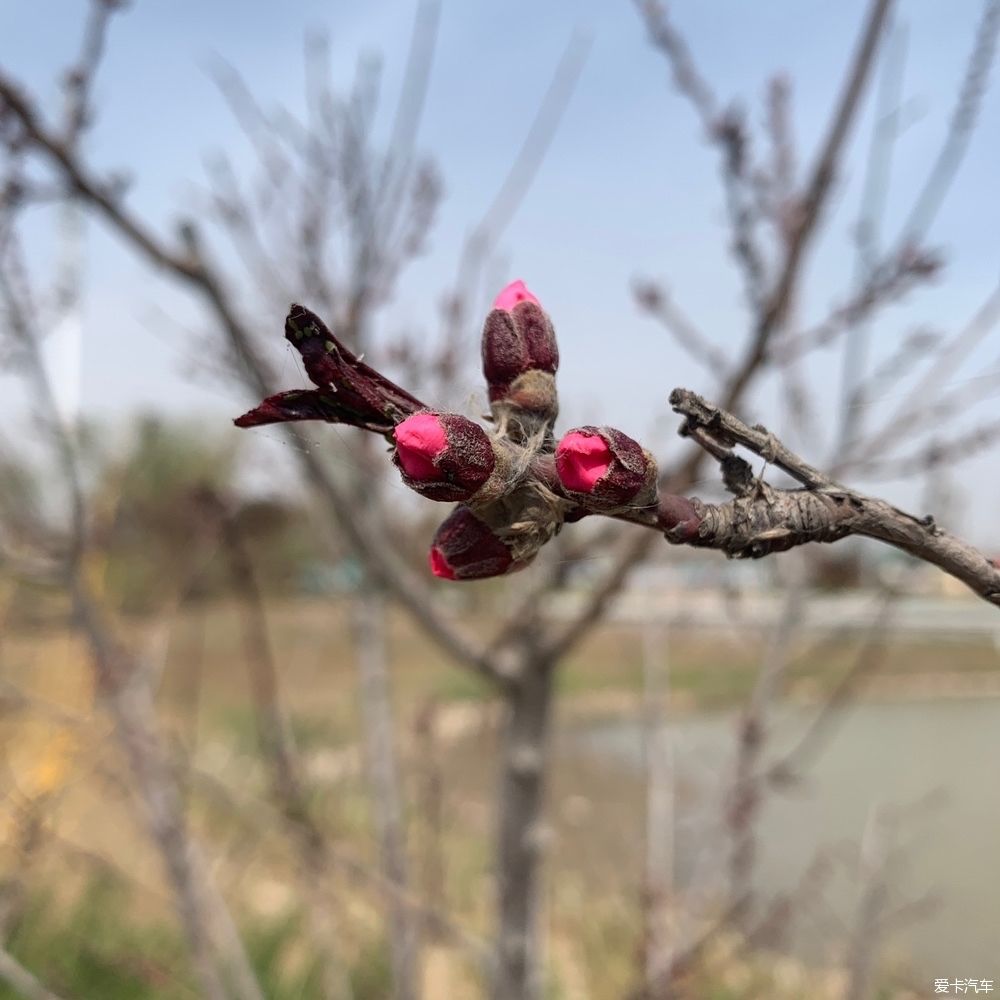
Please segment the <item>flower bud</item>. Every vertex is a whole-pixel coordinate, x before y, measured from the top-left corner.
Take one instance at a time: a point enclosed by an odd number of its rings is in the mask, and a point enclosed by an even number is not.
[[[494,442],[482,427],[461,415],[425,411],[412,415],[394,428],[395,449],[394,460],[408,486],[429,499],[449,502],[492,499],[504,491],[506,482],[509,477],[507,452]]]
[[[660,497],[658,505],[658,524],[668,540],[676,544],[694,544],[699,537],[702,520],[703,506],[698,500],[682,496],[667,494]]]
[[[439,527],[434,537],[429,555],[430,569],[436,577],[451,580],[471,580],[499,576],[521,567],[523,563],[516,562],[511,550],[489,525],[465,506],[458,506]]]
[[[631,438],[614,428],[586,426],[569,431],[556,447],[555,464],[560,483],[568,495],[590,509],[607,513],[623,507],[648,506],[656,502],[656,465],[651,455]]]
[[[552,324],[536,298],[520,281],[515,281],[501,291],[484,323],[482,346],[483,371],[488,385],[489,398],[495,419],[524,415],[550,424],[556,418],[557,408],[554,377],[559,361],[558,349]]]
[[[507,285],[497,296],[493,304],[493,308],[507,311],[511,311],[518,303],[526,301],[531,302],[541,307],[537,297],[529,291],[522,280],[515,280]]]

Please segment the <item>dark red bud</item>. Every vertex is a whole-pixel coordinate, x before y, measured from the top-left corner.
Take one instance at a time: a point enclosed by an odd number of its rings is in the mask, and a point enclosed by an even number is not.
[[[698,505],[688,497],[668,494],[660,497],[658,508],[658,523],[669,540],[676,543],[689,543],[698,538],[701,521]]]
[[[471,500],[490,479],[498,462],[493,442],[484,429],[474,422],[458,414],[425,412],[411,415],[393,429],[396,448],[393,459],[408,486],[429,499],[449,502]]]
[[[552,324],[536,298],[527,290],[522,282],[516,281],[507,286],[498,296],[484,324],[482,347],[483,370],[488,384],[491,402],[504,397],[515,379],[529,371],[540,371],[555,375],[559,361],[558,349]]]
[[[522,563],[516,563],[510,550],[488,525],[465,506],[458,506],[439,527],[434,537],[429,555],[430,569],[436,577],[452,580],[472,580],[499,576],[521,567]]]
[[[646,506],[655,499],[656,468],[651,456],[634,440],[614,428],[585,426],[568,432],[558,444],[555,457],[556,472],[565,491],[592,509],[605,511],[628,505]]]

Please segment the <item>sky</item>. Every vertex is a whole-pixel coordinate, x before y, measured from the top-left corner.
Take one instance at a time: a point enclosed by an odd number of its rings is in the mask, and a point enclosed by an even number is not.
[[[583,35],[589,48],[578,83],[539,174],[500,240],[502,279],[523,278],[549,309],[560,337],[563,423],[612,423],[669,457],[681,447],[666,399],[677,384],[708,393],[713,381],[635,304],[630,288],[637,275],[662,279],[684,311],[727,354],[742,344],[748,321],[739,274],[732,265],[716,151],[705,143],[689,106],[673,91],[664,58],[650,46],[635,7],[629,0],[534,3],[523,0],[471,3],[443,0],[433,73],[418,146],[437,159],[446,195],[427,253],[407,273],[379,321],[378,335],[434,328],[439,295],[452,282],[464,237],[492,201],[571,37]],[[333,80],[348,85],[360,54],[379,54],[384,63],[382,130],[390,123],[416,11],[410,0],[263,2],[259,0],[137,0],[115,21],[96,90],[99,118],[86,143],[93,166],[130,175],[129,204],[167,233],[183,213],[195,211],[207,153],[225,149],[239,167],[251,155],[208,71],[220,56],[240,71],[264,106],[303,106],[303,35],[320,26],[331,36]],[[221,425],[252,401],[192,372],[192,346],[210,335],[192,299],[133,259],[96,221],[87,224],[80,398],[84,412],[122,421],[137,411],[162,410]],[[780,70],[792,80],[799,178],[804,177],[838,91],[865,6],[857,0],[772,0],[757,4],[684,0],[671,8],[696,60],[723,102],[737,97],[759,126],[767,80]],[[918,324],[954,333],[972,316],[1000,278],[998,173],[1000,90],[995,79],[982,106],[981,123],[928,241],[944,253],[947,269],[929,288],[880,313],[872,328],[873,365]],[[979,0],[901,0],[894,29],[905,32],[904,130],[897,144],[884,226],[887,241],[897,233],[945,134],[980,11]],[[0,0],[0,63],[53,110],[59,107],[58,74],[76,52],[85,6],[82,0]],[[796,315],[805,326],[818,321],[849,292],[855,257],[852,245],[875,109],[870,96],[852,137],[822,239],[810,256]],[[1000,491],[995,452],[960,466],[949,478],[956,491],[970,494],[954,508],[975,539],[1000,547],[1000,525],[992,522]],[[765,382],[747,403],[746,416],[763,421],[819,465],[835,459],[828,433],[805,438],[787,415],[775,385]],[[812,359],[805,374],[819,412],[829,418],[838,403],[840,354],[833,348]],[[957,385],[1000,367],[995,333],[947,383]],[[31,222],[36,267],[52,273],[54,220],[43,213]],[[297,385],[301,377],[281,336],[282,314],[274,315],[274,357]],[[876,487],[896,502],[920,505],[922,485],[893,481]],[[0,411],[20,406],[17,391],[6,380]],[[478,356],[479,324],[468,330],[470,358]],[[967,417],[965,426],[988,415],[995,398]]]

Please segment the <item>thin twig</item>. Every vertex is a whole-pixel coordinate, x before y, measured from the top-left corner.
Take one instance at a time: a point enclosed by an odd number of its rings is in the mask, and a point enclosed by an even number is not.
[[[866,164],[859,221],[857,225],[853,285],[857,289],[869,283],[877,267],[881,241],[881,232],[890,184],[892,158],[900,133],[903,75],[907,50],[907,30],[905,25],[894,22],[889,39],[876,100],[875,121]],[[847,442],[853,439],[862,415],[857,407],[851,405],[853,395],[866,370],[868,334],[865,316],[852,320],[844,342],[841,384],[841,408],[837,447],[842,450]]]
[[[745,356],[727,382],[723,392],[724,406],[731,407],[738,401],[764,359],[772,336],[784,317],[797,287],[801,266],[837,173],[848,135],[856,117],[888,15],[893,0],[872,0],[866,16],[864,28],[841,95],[809,180],[797,206],[797,217],[786,247],[784,262],[776,282],[759,316]]]
[[[911,242],[921,238],[931,226],[957,173],[974,130],[980,108],[988,86],[988,76],[994,60],[997,36],[1000,31],[1000,0],[986,0],[975,36],[973,45],[945,140],[903,228],[901,240]]]
[[[721,174],[731,235],[730,246],[742,273],[747,299],[754,310],[759,311],[766,295],[767,271],[764,252],[758,236],[759,218],[752,189],[753,168],[750,162],[750,138],[744,110],[735,103],[721,111],[711,88],[697,67],[686,42],[670,21],[664,6],[656,0],[638,0],[637,4],[652,42],[665,56],[671,67],[675,86],[694,108],[708,141],[718,147],[721,160]]]
[[[82,562],[86,546],[86,509],[77,445],[69,428],[55,417],[54,395],[28,311],[8,277],[9,259],[0,262],[0,288],[8,322],[21,344],[44,414],[42,424],[47,440],[58,460],[61,475],[70,498],[71,532],[63,569],[63,583],[68,587],[77,623],[90,648],[98,694],[113,722],[116,737],[127,760],[143,804],[150,833],[159,850],[175,895],[175,903],[205,995],[213,1000],[226,1000],[223,965],[232,977],[235,991],[242,1000],[261,1000],[261,993],[224,901],[212,884],[198,849],[186,826],[181,797],[167,760],[146,676],[109,622],[105,608],[96,600]],[[220,959],[213,944],[220,936],[224,959]]]
[[[635,280],[633,284],[633,296],[646,312],[658,320],[681,348],[709,372],[724,371],[728,364],[728,359],[725,353],[709,341],[680,308],[665,288],[661,285],[649,280]]]
[[[939,420],[941,415],[939,408],[945,401],[932,402],[935,388],[950,377],[956,369],[995,327],[1000,319],[1000,285],[996,285],[969,322],[935,353],[925,373],[906,394],[903,399],[877,430],[866,436],[845,458],[851,462],[863,462],[884,454],[894,441],[905,434],[911,434],[917,429],[927,425],[928,420]],[[964,405],[968,402],[968,395],[964,386],[954,397]]]
[[[786,364],[830,344],[846,330],[870,317],[876,309],[895,302],[905,296],[916,285],[927,281],[939,272],[942,265],[940,258],[929,252],[907,248],[896,254],[872,268],[868,279],[850,299],[835,309],[826,320],[814,327],[796,334],[775,351],[779,363]]]
[[[353,994],[340,954],[335,920],[330,908],[330,899],[320,891],[329,867],[325,837],[315,822],[308,804],[299,760],[279,695],[278,677],[264,605],[253,564],[237,519],[219,496],[206,487],[199,499],[219,528],[223,546],[229,561],[233,583],[241,601],[246,661],[262,752],[271,771],[273,795],[298,853],[306,893],[311,903],[309,912],[315,947],[321,956],[325,997],[348,1000]]]
[[[753,380],[766,363],[770,341],[786,311],[796,287],[808,244],[828,198],[832,183],[838,169],[847,137],[857,114],[892,0],[873,0],[869,7],[857,50],[848,70],[847,77],[800,205],[779,276],[765,306],[757,319],[743,357],[721,387],[723,405],[730,409],[739,403]],[[626,539],[606,571],[595,584],[574,619],[558,626],[544,644],[548,653],[564,655],[587,635],[589,629],[601,616],[624,584],[631,571],[652,549],[652,540],[639,537]],[[661,488],[675,492],[686,491],[698,478],[706,453],[700,450],[661,477]],[[702,92],[699,100],[707,110],[711,96]]]
[[[384,903],[402,906],[430,932],[452,945],[464,950],[486,977],[492,973],[493,957],[487,943],[472,932],[455,917],[400,886],[344,847],[326,840],[326,849],[331,867],[360,889],[371,891]],[[260,829],[259,817],[262,811],[273,807],[273,802],[269,803],[244,793],[237,794],[230,784],[201,769],[192,768],[191,775],[206,787],[212,796],[225,802],[231,810],[240,816],[255,829]]]
[[[869,677],[876,670],[886,651],[885,634],[890,618],[895,594],[888,590],[883,598],[851,667],[842,676],[791,749],[769,764],[766,770],[766,779],[773,784],[785,785],[795,781],[801,775],[805,762],[815,758],[824,741],[829,739],[832,731],[862,679]]]
[[[225,333],[236,357],[243,363],[249,388],[260,398],[272,394],[271,374],[253,344],[253,337],[236,314],[235,307],[215,269],[208,262],[196,239],[189,240],[186,249],[172,248],[133,214],[44,126],[27,100],[9,79],[0,72],[0,99],[19,121],[30,143],[58,169],[75,190],[124,240],[156,266],[165,269],[203,298]],[[415,621],[458,662],[501,686],[508,682],[502,669],[438,611],[422,584],[381,539],[363,512],[353,507],[344,491],[319,459],[302,430],[291,423],[282,428],[295,446],[293,450],[308,480],[335,513],[351,543],[364,554],[366,563],[377,579],[413,616]]]
[[[946,466],[950,467],[970,459],[993,447],[1000,438],[1000,420],[991,420],[969,430],[946,438],[934,437],[926,444],[904,456],[890,459],[872,459],[866,462],[852,463],[851,468],[854,473],[873,480],[904,479],[934,471]]]

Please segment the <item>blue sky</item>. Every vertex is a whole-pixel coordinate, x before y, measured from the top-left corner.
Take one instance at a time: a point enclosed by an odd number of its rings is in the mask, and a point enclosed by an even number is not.
[[[575,3],[444,3],[434,71],[419,145],[437,158],[445,183],[445,203],[427,255],[409,272],[380,321],[386,336],[405,328],[434,329],[436,298],[453,277],[463,237],[491,201],[572,33],[582,31],[592,40],[580,81],[536,182],[505,232],[501,247],[508,277],[523,277],[551,311],[561,339],[563,409],[567,422],[610,422],[666,451],[677,447],[665,397],[675,384],[709,390],[707,378],[632,301],[629,282],[638,274],[663,278],[685,310],[725,350],[736,350],[748,325],[738,275],[730,264],[716,153],[704,144],[689,106],[673,92],[664,60],[647,43],[639,16],[628,0],[587,0]],[[107,170],[125,168],[134,179],[129,202],[165,230],[192,207],[206,152],[225,148],[239,164],[249,153],[206,69],[220,55],[240,70],[264,105],[302,106],[302,39],[307,29],[322,25],[333,40],[333,79],[348,83],[360,52],[380,53],[384,61],[385,123],[390,119],[416,8],[411,2],[299,2],[138,0],[116,21],[97,90],[100,119],[88,142],[93,162]],[[89,225],[82,397],[86,411],[120,416],[140,408],[179,411],[222,422],[246,401],[189,372],[192,334],[205,329],[191,300],[130,258],[98,225]],[[759,124],[766,80],[777,69],[791,76],[801,177],[836,95],[865,4],[774,0],[759,4],[685,1],[672,8],[699,64],[723,100],[738,96]],[[1000,87],[990,87],[980,126],[930,241],[945,250],[949,268],[935,285],[880,315],[873,329],[874,357],[884,356],[917,321],[951,331],[969,318],[999,279],[1000,200],[996,195]],[[909,37],[905,90],[913,120],[898,144],[885,232],[896,233],[943,137],[980,9],[978,0],[942,3],[908,0],[896,9]],[[62,0],[0,3],[0,62],[57,108],[55,74],[75,53],[84,4]],[[864,160],[873,122],[870,99],[854,134],[824,238],[810,260],[799,311],[804,322],[819,320],[849,287]],[[984,484],[967,509],[979,537],[1000,545],[988,514],[1000,497],[994,456],[964,465],[955,480]],[[839,354],[828,352],[815,359],[807,373],[824,413],[836,404]],[[773,387],[762,385],[752,415],[787,433]],[[950,384],[997,367],[995,335]],[[37,262],[46,267],[52,220],[42,214],[33,221]],[[896,483],[882,488],[902,502],[918,502],[916,487]],[[798,442],[817,462],[829,458],[828,441]],[[275,358],[286,351],[275,314]],[[470,359],[478,353],[478,328],[469,329]]]

